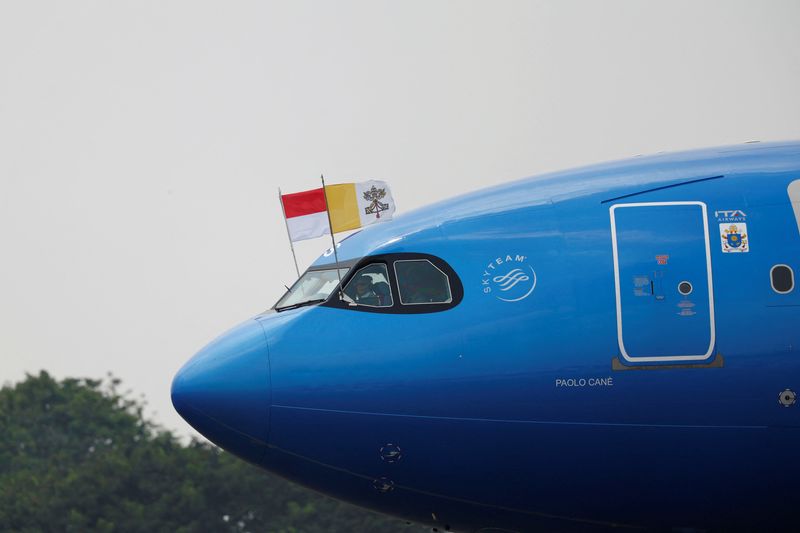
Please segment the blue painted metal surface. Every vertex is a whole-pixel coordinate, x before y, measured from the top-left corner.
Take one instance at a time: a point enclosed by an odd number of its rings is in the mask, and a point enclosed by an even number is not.
[[[210,440],[222,447],[252,462],[260,461],[265,451],[268,439],[269,417],[271,399],[268,352],[263,329],[257,321],[249,320],[214,340],[199,352],[178,372],[173,381],[171,394],[174,406],[189,423]]]
[[[800,303],[797,290],[779,295],[770,288],[769,271],[774,264],[787,264],[800,273],[800,235],[786,186],[800,176],[800,143],[773,143],[660,155],[551,174],[463,196],[369,227],[342,242],[339,259],[367,261],[378,254],[430,254],[448,262],[463,284],[463,299],[450,310],[400,314],[365,312],[328,303],[260,315],[219,338],[193,358],[175,377],[172,400],[183,417],[214,442],[260,466],[335,497],[432,526],[466,532],[494,526],[515,531],[603,530],[614,526],[721,529],[762,529],[798,523],[800,498],[794,490],[800,466],[794,443],[800,434],[800,406],[782,406],[778,394],[788,388],[800,392]],[[725,229],[734,223],[747,228],[748,252],[724,251]],[[399,460],[386,462],[384,450],[401,448]],[[332,254],[326,254],[312,268],[332,264]],[[680,281],[691,282],[691,293],[680,294]]]

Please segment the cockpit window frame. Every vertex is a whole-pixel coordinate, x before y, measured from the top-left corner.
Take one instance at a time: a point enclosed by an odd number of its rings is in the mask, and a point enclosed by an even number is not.
[[[364,267],[374,263],[384,263],[387,268],[390,287],[393,297],[393,306],[377,307],[362,305],[356,305],[340,299],[338,287],[331,294],[325,302],[319,304],[320,306],[362,312],[366,312],[382,314],[421,314],[441,312],[449,310],[459,305],[463,298],[464,294],[463,286],[459,277],[451,266],[441,258],[430,254],[406,252],[402,253],[380,254],[365,256],[351,266],[346,277],[342,281],[342,287],[346,287],[356,273]],[[444,303],[428,302],[423,305],[416,303],[401,303],[399,295],[399,290],[394,265],[394,261],[407,261],[409,260],[427,260],[438,269],[447,277],[451,294],[451,301]]]

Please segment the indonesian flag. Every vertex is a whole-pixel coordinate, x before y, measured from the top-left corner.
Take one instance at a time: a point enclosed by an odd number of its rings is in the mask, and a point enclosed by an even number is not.
[[[329,229],[324,192],[322,188],[290,194],[281,195],[281,199],[291,242],[319,237],[329,233]]]
[[[281,196],[290,239],[294,242],[319,237],[330,233],[326,205],[326,195],[330,216],[330,225],[335,233],[356,229],[375,223],[391,220],[395,207],[389,187],[385,182],[373,180],[363,182],[329,185],[325,187]]]

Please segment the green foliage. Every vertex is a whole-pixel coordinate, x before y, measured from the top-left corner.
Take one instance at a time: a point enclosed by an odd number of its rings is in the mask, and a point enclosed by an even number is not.
[[[143,419],[143,405],[118,392],[119,380],[66,379],[60,382],[43,372],[18,384],[0,389],[0,531],[109,532],[268,532],[283,533],[353,531],[420,531],[399,521],[320,496],[260,470],[207,443],[194,441],[185,446],[174,435]]]

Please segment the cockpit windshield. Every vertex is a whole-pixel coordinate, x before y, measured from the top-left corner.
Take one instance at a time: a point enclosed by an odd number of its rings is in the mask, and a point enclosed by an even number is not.
[[[273,308],[277,311],[309,305],[322,302],[326,300],[330,294],[338,285],[340,278],[344,278],[349,268],[339,268],[339,273],[337,276],[337,270],[335,269],[307,270],[277,303]]]

